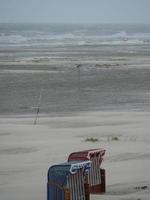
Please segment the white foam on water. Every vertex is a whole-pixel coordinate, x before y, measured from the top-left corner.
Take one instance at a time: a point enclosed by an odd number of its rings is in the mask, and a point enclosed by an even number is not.
[[[25,42],[27,41],[27,38],[21,35],[15,34],[17,35],[14,34],[10,35],[6,35],[2,33],[1,32],[0,39],[0,43],[4,44],[2,43],[8,43],[15,44]]]
[[[36,31],[38,32],[31,32],[30,34],[27,32],[23,33],[19,33],[19,30],[17,33],[9,34],[4,33],[0,33],[0,47],[15,46],[44,46],[46,45],[51,46],[72,45],[70,44],[76,45],[97,44],[141,44],[150,42],[150,33],[130,33],[130,34],[125,31],[121,31],[111,34],[97,33],[89,34],[88,31],[79,33],[81,32],[80,31],[63,33],[56,33],[48,32],[50,33]]]

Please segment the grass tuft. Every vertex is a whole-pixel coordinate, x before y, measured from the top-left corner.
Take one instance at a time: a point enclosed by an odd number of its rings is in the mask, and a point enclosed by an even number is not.
[[[99,141],[98,138],[94,138],[93,137],[89,138],[86,138],[85,141],[88,142],[98,142]]]
[[[120,139],[117,137],[112,137],[111,140],[114,141],[118,141]]]

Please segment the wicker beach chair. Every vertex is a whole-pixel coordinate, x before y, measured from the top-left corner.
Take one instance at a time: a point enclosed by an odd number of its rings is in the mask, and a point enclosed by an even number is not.
[[[104,153],[105,155],[105,150],[101,148],[99,149],[94,149],[77,152],[71,153],[68,158],[68,161],[87,161],[87,160],[91,161],[91,166],[88,177],[88,181],[90,189],[90,193],[93,194],[100,194],[105,192],[106,190],[105,172],[105,171],[106,170],[101,168],[101,163],[103,159]]]
[[[62,164],[56,165],[51,166],[48,171],[47,193],[47,200],[89,200],[90,197],[89,186],[87,182],[87,178],[89,170],[91,166],[91,162],[89,161],[80,161],[78,162],[67,162]]]

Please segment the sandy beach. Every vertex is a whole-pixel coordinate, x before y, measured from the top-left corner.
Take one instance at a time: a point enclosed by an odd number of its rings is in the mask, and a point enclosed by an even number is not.
[[[82,112],[72,116],[52,117],[39,117],[37,125],[33,125],[33,117],[5,117],[1,116],[0,121],[0,191],[0,197],[4,200],[10,199],[14,200],[19,199],[25,200],[34,199],[46,199],[46,191],[47,171],[49,166],[66,161],[69,153],[75,151],[93,148],[97,148],[102,147],[106,149],[106,155],[102,165],[106,170],[107,189],[106,194],[100,196],[96,195],[91,196],[91,200],[96,200],[100,199],[107,200],[149,200],[150,194],[150,178],[149,174],[150,158],[150,138],[149,131],[150,125],[149,121],[150,117],[150,112],[120,112],[99,111],[95,112]],[[86,139],[91,137],[96,138],[98,142],[87,142]]]
[[[50,166],[59,163],[65,162],[71,152],[94,148],[102,148],[106,149],[106,154],[102,163],[102,167],[106,169],[106,193],[100,196],[96,195],[91,195],[91,200],[150,200],[150,132],[150,47],[150,28],[145,25],[95,25],[83,25],[79,24],[75,25],[41,24],[9,24],[11,25],[0,24],[0,136],[0,200],[42,200],[46,199],[47,172]],[[37,106],[41,107],[36,126],[34,122],[37,110]],[[87,141],[91,138],[96,141]]]

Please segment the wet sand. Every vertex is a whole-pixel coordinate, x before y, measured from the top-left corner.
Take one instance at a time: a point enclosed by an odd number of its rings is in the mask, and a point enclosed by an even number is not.
[[[30,60],[23,61],[6,63],[1,61],[0,66],[0,89],[1,93],[0,100],[0,113],[5,115],[22,114],[35,114],[41,88],[43,89],[39,112],[50,115],[63,115],[67,113],[71,114],[76,112],[83,111],[105,110],[110,111],[124,110],[141,111],[150,111],[150,60],[149,56],[144,55],[138,56],[133,55],[127,56],[126,52],[122,57],[116,56],[103,56],[99,54],[92,57],[91,59],[87,56],[82,58],[75,55],[71,57],[64,57],[60,59],[53,57],[49,60],[43,58],[43,60],[38,60],[35,64],[34,60]],[[76,66],[80,65],[80,71]]]

